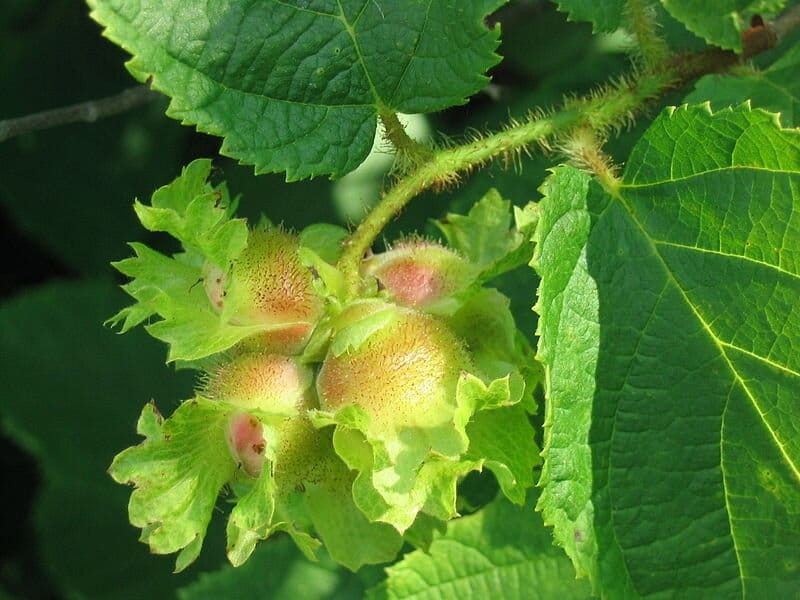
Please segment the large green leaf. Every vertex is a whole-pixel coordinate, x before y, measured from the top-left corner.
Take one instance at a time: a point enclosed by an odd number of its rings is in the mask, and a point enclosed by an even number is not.
[[[752,14],[774,13],[787,4],[787,0],[662,0],[661,4],[675,18],[682,23],[692,32],[706,39],[710,44],[737,51],[742,51],[741,31],[746,28]]]
[[[800,588],[800,447],[797,433],[800,428],[800,308],[800,133],[780,128],[776,115],[743,107],[712,114],[706,105],[665,110],[632,152],[620,187],[606,191],[586,174],[569,167],[558,168],[546,183],[534,263],[543,278],[537,308],[540,313],[540,355],[548,370],[544,461],[540,509],[581,574],[588,574],[597,590],[613,599],[668,595],[684,598],[788,597]]]
[[[746,97],[753,108],[760,108],[781,114],[781,120],[784,126],[793,127],[800,125],[800,44],[791,49],[786,54],[764,71],[751,70],[726,74],[718,74],[706,75],[695,84],[695,89],[684,100],[689,103],[709,101],[714,109],[740,105]]]
[[[6,392],[0,396],[3,429],[38,460],[42,477],[42,489],[35,508],[35,524],[43,563],[66,597],[94,599],[173,599],[175,587],[188,583],[195,574],[172,575],[174,559],[153,556],[137,539],[138,532],[129,524],[126,509],[130,492],[112,481],[106,471],[115,453],[136,440],[134,428],[137,414],[147,399],[171,402],[191,392],[192,380],[188,373],[172,374],[163,364],[163,347],[140,330],[121,337],[102,327],[102,318],[120,306],[124,296],[110,284],[60,283],[27,292],[0,306],[0,376]],[[200,560],[204,567],[217,566],[224,558],[218,530],[211,548]]]
[[[406,556],[403,561],[387,569],[388,577],[384,583],[370,590],[369,600],[397,600],[407,598],[419,600],[439,600],[500,597],[506,600],[550,600],[556,598],[560,600],[583,599],[590,597],[588,582],[576,580],[570,564],[553,545],[549,531],[543,526],[540,516],[534,513],[531,506],[516,507],[503,499],[498,499],[477,513],[449,523],[445,534],[437,534],[428,552],[416,551]]]
[[[288,180],[322,174],[341,175],[354,169],[370,153],[379,112],[388,110],[412,113],[437,111],[460,102],[487,83],[483,73],[496,62],[497,30],[487,30],[482,19],[504,0],[398,2],[383,0],[323,0],[296,2],[230,0],[204,4],[201,12],[192,0],[145,0],[133,3],[122,0],[89,0],[93,18],[106,27],[105,35],[134,55],[127,68],[141,81],[153,77],[153,87],[172,97],[168,114],[201,130],[225,137],[222,152],[256,166],[257,172],[286,171]]]

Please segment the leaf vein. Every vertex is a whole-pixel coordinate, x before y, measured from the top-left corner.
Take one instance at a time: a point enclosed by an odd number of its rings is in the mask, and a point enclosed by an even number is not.
[[[375,100],[375,104],[380,105],[384,104],[376,88],[364,57],[354,29],[354,25],[360,18],[369,3],[365,2],[360,11],[353,24],[349,23],[345,15],[344,9],[341,4],[341,0],[336,0],[340,10],[339,18],[344,25],[346,31],[352,42],[360,63],[363,69],[371,91]]]
[[[421,27],[413,47],[408,55],[408,59],[399,78],[398,79],[390,96],[393,101],[406,75],[415,56],[421,40],[429,23],[429,18],[432,0],[429,0],[427,4],[426,12],[424,21]]]
[[[765,172],[784,175],[797,176],[798,172],[794,170],[761,167],[750,165],[730,165],[724,167],[695,172],[690,175],[654,181],[649,181],[641,184],[633,183],[625,183],[620,187],[620,193],[626,189],[640,189],[678,182],[690,181],[697,178],[711,174],[720,173],[728,171],[745,170]]]
[[[736,382],[743,390],[757,412],[766,430],[777,446],[796,478],[800,481],[800,467],[794,463],[786,451],[784,445],[767,423],[764,410],[735,367],[724,347],[734,348],[734,346],[720,339],[703,317],[673,274],[664,258],[657,250],[658,246],[648,234],[644,226],[637,218],[622,196],[615,197],[621,201],[628,215],[639,229],[644,237],[652,246],[655,254],[659,259],[667,276],[683,299],[689,309],[693,312],[699,323],[706,331],[713,342],[718,348]]]
[[[751,257],[744,255],[739,255],[703,247],[687,245],[653,238],[654,245],[659,246],[666,246],[705,254],[709,254],[742,260],[775,270],[784,275],[800,280],[800,274],[785,270],[779,266],[766,262],[757,260]]]

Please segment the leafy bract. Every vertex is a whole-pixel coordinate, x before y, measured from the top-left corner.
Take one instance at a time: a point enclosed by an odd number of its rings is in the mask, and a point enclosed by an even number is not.
[[[347,230],[342,227],[330,224],[322,223],[316,223],[306,227],[300,232],[299,237],[301,246],[308,248],[326,262],[332,265],[338,261],[342,251],[342,243],[348,234]]]
[[[363,408],[350,404],[332,412],[318,411],[312,418],[318,426],[335,425],[334,443],[337,453],[349,467],[358,473],[352,487],[353,499],[360,510],[371,520],[390,524],[399,532],[406,532],[421,512],[444,521],[456,516],[456,482],[467,473],[481,468],[484,456],[468,456],[469,439],[465,428],[478,411],[497,409],[518,404],[525,386],[517,373],[493,381],[488,385],[473,375],[464,372],[458,380],[454,403],[448,416],[444,407],[439,410],[439,418],[431,425],[417,424],[383,425],[372,421]],[[516,500],[520,498],[516,485],[524,484],[525,476],[520,473],[518,482],[513,476],[519,472],[519,462],[504,463],[502,459],[514,456],[516,452],[536,452],[531,438],[526,448],[505,447],[504,442],[513,444],[518,436],[513,435],[494,440],[497,446],[491,449],[491,469],[501,474],[503,485]]]
[[[710,44],[740,52],[742,48],[741,31],[747,28],[751,16],[758,14],[775,13],[787,4],[787,0],[661,0],[661,4],[676,19],[683,23],[688,30],[704,38]]]
[[[315,552],[320,545],[319,541],[304,532],[296,530],[293,525],[276,517],[276,483],[270,468],[264,468],[261,474],[249,490],[238,498],[236,505],[232,510],[227,525],[227,556],[233,566],[238,567],[244,564],[250,557],[254,551],[258,542],[268,538],[277,531],[287,531],[299,549],[308,559],[316,560]],[[273,437],[277,434],[273,429]]]
[[[496,596],[511,600],[587,599],[591,594],[587,582],[576,580],[570,564],[552,544],[552,537],[530,506],[516,507],[503,499],[498,499],[478,512],[449,523],[445,534],[436,534],[428,552],[415,551],[387,570],[388,579],[368,593],[369,600],[399,600],[405,598],[424,600],[456,600],[464,598],[488,598]]]
[[[291,444],[292,429],[286,425],[287,415],[254,410],[246,414],[257,421],[264,444],[262,450],[266,463],[255,479],[240,475],[239,466],[231,451],[228,438],[231,419],[242,414],[235,406],[198,396],[184,403],[165,421],[152,404],[145,405],[136,430],[147,439],[140,445],[126,449],[115,457],[109,472],[116,481],[135,485],[129,505],[131,524],[142,528],[141,541],[146,542],[154,553],[171,553],[180,550],[176,565],[178,572],[192,563],[198,555],[220,491],[229,483],[237,492],[227,525],[227,555],[234,567],[244,564],[253,552],[257,543],[278,531],[286,531],[305,555],[313,560],[319,542],[284,519],[281,503],[287,490],[279,490],[274,474],[274,465],[282,459],[277,452]]]
[[[176,563],[176,570],[180,571],[191,563],[199,555],[205,533],[221,488],[234,476],[237,466],[227,446],[224,431],[231,407],[199,398],[183,403],[168,420],[164,421],[153,404],[146,404],[139,419],[137,431],[146,438],[142,444],[128,449],[116,456],[109,472],[116,481],[135,485],[129,505],[129,518],[134,526],[142,528],[141,541],[146,542],[154,553],[165,554],[180,551]]]
[[[800,45],[797,45],[764,71],[751,70],[723,75],[706,75],[695,84],[695,89],[683,100],[689,103],[710,102],[713,109],[739,105],[742,98],[747,98],[751,106],[779,113],[783,126],[794,127],[800,125],[800,64]]]
[[[579,21],[592,21],[594,31],[607,32],[612,32],[621,26],[625,5],[624,0],[557,0],[556,4],[560,10],[568,13],[570,20]]]
[[[508,499],[517,504],[524,504],[527,492],[534,484],[533,469],[542,462],[534,438],[534,430],[528,419],[528,415],[523,406],[519,404],[513,406],[477,413],[467,426],[466,431],[469,441],[467,456],[474,460],[483,459],[485,467],[493,472],[503,493]]]
[[[213,188],[207,181],[211,168],[211,160],[201,159],[190,163],[176,180],[154,192],[151,207],[137,202],[135,209],[142,223],[148,230],[167,232],[180,241],[185,251],[169,257],[138,243],[131,244],[136,256],[113,263],[120,272],[134,279],[122,287],[138,302],[122,310],[108,321],[113,324],[122,323],[122,333],[156,315],[163,318],[145,327],[153,336],[170,344],[168,360],[196,360],[227,349],[264,327],[233,324],[222,316],[211,303],[203,285],[205,263],[212,264],[224,272],[247,245],[248,231],[244,220],[230,218],[234,207],[224,187]]]
[[[224,267],[243,250],[247,242],[247,230],[243,219],[230,219],[235,209],[235,202],[231,202],[225,185],[214,188],[207,181],[212,169],[211,159],[197,159],[182,170],[181,176],[169,184],[160,188],[152,195],[151,207],[135,202],[134,208],[141,223],[148,231],[160,231],[168,233],[181,242],[186,251],[207,259],[217,266]]]
[[[476,369],[487,379],[501,378],[517,370],[521,371],[526,380],[525,404],[533,413],[535,409],[531,396],[539,382],[538,373],[535,369],[534,353],[527,341],[517,329],[510,308],[509,299],[494,288],[481,288],[463,302],[460,308],[445,321],[467,346]]]
[[[366,564],[382,563],[392,561],[403,544],[403,537],[392,527],[388,524],[370,521],[354,502],[352,491],[353,476],[341,464],[342,475],[324,482],[306,485],[305,494],[305,505],[315,530],[323,541],[326,549],[332,558],[354,572]]]
[[[529,262],[533,249],[529,240],[536,221],[536,205],[530,204],[524,209],[514,208],[514,224],[511,223],[511,203],[503,199],[497,191],[493,189],[487,192],[482,199],[473,205],[467,215],[462,215],[449,213],[445,218],[434,222],[446,238],[449,246],[460,253],[482,271],[481,280],[485,281]]]
[[[225,137],[221,152],[256,166],[256,172],[286,171],[289,180],[322,174],[340,176],[354,169],[370,152],[379,113],[387,111],[414,113],[436,111],[462,102],[486,83],[485,71],[497,61],[498,30],[486,30],[483,17],[501,5],[503,0],[399,2],[384,0],[322,0],[310,3],[269,1],[253,3],[240,0],[206,5],[200,13],[192,0],[146,0],[132,4],[123,0],[89,0],[93,18],[106,27],[105,35],[134,55],[127,67],[141,81],[152,78],[152,86],[172,98],[168,114],[205,132]]]
[[[538,506],[578,570],[604,597],[627,598],[664,594],[686,597],[782,597],[800,585],[800,549],[795,542],[800,531],[800,449],[796,433],[800,427],[800,355],[796,342],[800,337],[800,210],[800,133],[780,128],[776,115],[743,107],[712,114],[707,105],[666,110],[647,131],[630,156],[621,185],[607,191],[576,168],[559,167],[545,183],[534,264],[543,278],[536,309],[541,313],[539,353],[547,369],[544,464],[540,484],[544,488]]]

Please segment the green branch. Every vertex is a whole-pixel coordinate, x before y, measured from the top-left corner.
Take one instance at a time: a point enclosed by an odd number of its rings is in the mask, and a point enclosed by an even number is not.
[[[444,187],[456,181],[460,174],[467,172],[497,157],[510,157],[530,145],[577,126],[587,125],[601,129],[617,124],[622,125],[632,112],[640,108],[643,103],[669,87],[674,76],[662,74],[629,86],[614,88],[580,101],[573,101],[562,110],[540,118],[532,118],[520,124],[513,125],[502,131],[467,144],[435,152],[430,159],[400,179],[366,217],[348,241],[338,265],[344,274],[349,298],[355,297],[359,293],[360,281],[359,266],[361,260],[376,238],[393,217],[399,213],[411,199],[430,187]]]
[[[430,148],[422,144],[411,138],[395,112],[388,110],[381,110],[379,114],[384,131],[384,135],[396,150],[399,158],[404,162],[413,165],[419,164],[430,159],[432,152]]]
[[[625,9],[625,24],[635,38],[639,55],[645,68],[651,68],[664,62],[669,53],[668,46],[658,33],[659,26],[651,3],[647,0],[626,0]]]
[[[348,240],[338,265],[345,278],[347,299],[355,298],[360,291],[361,281],[359,269],[360,262],[382,230],[415,196],[432,187],[446,187],[457,182],[460,176],[498,157],[509,159],[532,144],[548,142],[550,138],[566,136],[577,128],[587,127],[601,136],[607,131],[623,127],[652,100],[702,74],[722,70],[735,62],[738,58],[730,52],[713,51],[698,54],[675,56],[660,69],[645,72],[636,77],[626,78],[584,97],[567,101],[560,110],[540,117],[531,117],[520,123],[513,123],[501,131],[466,144],[433,152],[426,161],[419,163],[406,174],[400,178],[366,217]]]
[[[0,121],[0,143],[19,135],[31,132],[79,122],[92,123],[100,119],[115,115],[137,107],[151,101],[161,95],[150,89],[148,84],[128,88],[113,96],[84,102],[64,107],[39,112],[21,117]]]

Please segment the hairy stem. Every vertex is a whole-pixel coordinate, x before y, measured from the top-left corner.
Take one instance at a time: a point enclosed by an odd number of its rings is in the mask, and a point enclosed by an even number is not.
[[[77,122],[94,122],[102,118],[121,113],[148,102],[160,95],[151,90],[148,85],[140,85],[123,90],[118,94],[108,97],[84,102],[64,107],[40,112],[17,118],[0,121],[0,143],[22,134]]]
[[[395,112],[388,110],[382,110],[380,113],[380,119],[384,129],[384,135],[396,150],[399,156],[401,156],[403,161],[413,164],[417,164],[429,159],[432,153],[431,149],[418,142],[410,137]]]
[[[528,119],[522,123],[514,124],[499,132],[464,145],[436,151],[429,160],[400,178],[362,222],[349,239],[339,262],[339,267],[344,274],[348,299],[358,295],[360,283],[359,263],[387,223],[400,212],[411,199],[430,187],[445,186],[456,181],[460,175],[498,157],[509,159],[528,146],[577,127],[589,127],[598,130],[621,126],[649,100],[659,95],[674,84],[676,74],[669,70],[658,74],[651,74],[629,83],[625,82],[588,97],[568,102],[563,109],[546,116]]]
[[[595,131],[589,128],[577,128],[558,146],[561,153],[574,165],[591,173],[607,191],[618,188],[620,184],[617,174],[617,170],[610,157],[602,149],[602,139],[598,138]]]
[[[356,297],[360,291],[361,281],[359,271],[360,262],[384,227],[417,195],[430,187],[445,187],[456,182],[460,175],[499,157],[509,160],[535,143],[546,143],[554,137],[562,138],[578,128],[588,128],[601,137],[608,131],[623,127],[652,100],[706,73],[723,71],[740,60],[730,51],[712,50],[693,54],[674,55],[657,68],[646,70],[635,77],[626,78],[584,97],[566,101],[559,111],[540,117],[532,116],[520,123],[513,122],[502,131],[466,144],[433,152],[426,161],[416,164],[388,190],[347,241],[338,265],[344,275],[347,300]],[[609,185],[613,185],[614,179],[613,171],[607,171]]]
[[[645,68],[652,68],[661,63],[665,60],[669,52],[667,44],[660,36],[658,32],[658,25],[652,5],[648,0],[626,0],[625,9],[626,24],[636,40],[638,52]]]

